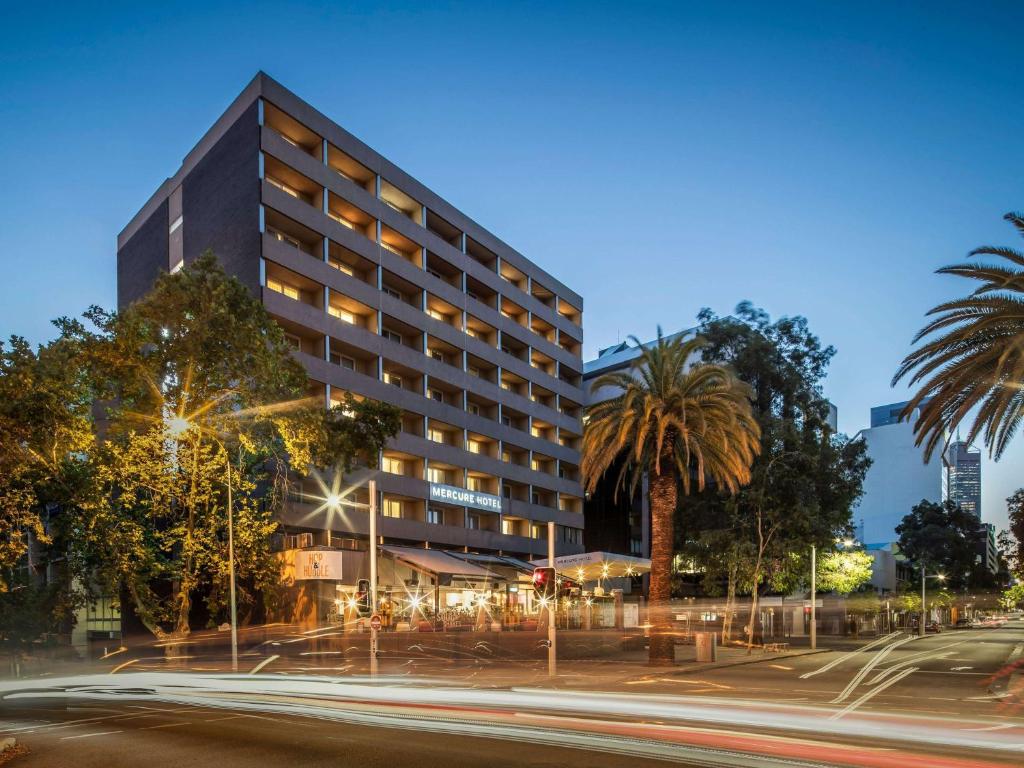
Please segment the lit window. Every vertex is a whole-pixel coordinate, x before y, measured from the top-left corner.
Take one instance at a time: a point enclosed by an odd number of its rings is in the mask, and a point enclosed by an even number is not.
[[[385,456],[383,459],[383,471],[394,474],[404,474],[404,463],[401,459]]]
[[[430,467],[427,471],[427,478],[429,482],[443,484],[447,482],[446,470]]]
[[[513,461],[511,453],[507,451],[502,451],[502,461],[509,463]]]
[[[541,524],[535,524],[537,523],[531,525],[531,534],[532,538],[537,539],[542,539],[546,538],[546,526]]]
[[[356,324],[356,318],[354,314],[342,308],[331,305],[328,308],[329,314],[347,323],[352,324]]]
[[[300,293],[299,289],[291,285],[283,283],[273,278],[267,278],[266,283],[266,287],[274,291],[282,294],[292,299],[300,300]]]
[[[474,338],[481,338],[480,332],[473,328],[467,327],[465,331],[466,334]]]
[[[482,374],[480,368],[473,366],[467,366],[467,372],[471,375],[478,378],[482,378]]]
[[[467,441],[467,447],[468,451],[472,453],[477,454],[483,453],[483,443],[479,441],[471,439]]]
[[[332,211],[328,212],[329,217],[348,229],[353,230],[355,229],[355,224],[342,216]]]
[[[435,309],[429,308],[427,310],[427,314],[434,319],[445,322],[448,320],[448,316]]]
[[[444,402],[444,397],[443,393],[439,390],[435,389],[430,389],[429,392],[430,399],[431,399],[437,402]]]
[[[405,257],[407,255],[396,247],[386,242],[382,241],[380,244],[383,248],[392,253],[399,256]]]
[[[299,198],[299,193],[294,189],[272,176],[265,176],[266,181],[294,198]]]
[[[483,478],[475,477],[469,477],[467,481],[469,490],[480,492],[485,490],[485,481]]]
[[[531,459],[531,469],[535,471],[540,471],[541,467],[540,462],[536,459]]]
[[[350,276],[354,276],[354,272],[353,268],[349,265],[342,262],[338,261],[332,259],[329,263],[336,269]]]
[[[445,433],[441,430],[434,428],[430,428],[428,431],[428,439],[434,442],[441,443],[445,443]]]
[[[402,388],[403,384],[401,377],[386,371],[384,373],[384,382],[390,384],[399,388]]]
[[[542,430],[537,426],[533,426],[530,431],[532,436],[539,438],[543,436]]]
[[[402,501],[391,499],[384,499],[383,514],[385,517],[396,518],[402,518]]]
[[[508,519],[502,519],[502,533],[506,535],[516,535],[515,525],[515,521]]]
[[[267,227],[267,233],[279,241],[287,243],[296,248],[301,248],[301,244],[297,239],[278,230],[272,227]]]

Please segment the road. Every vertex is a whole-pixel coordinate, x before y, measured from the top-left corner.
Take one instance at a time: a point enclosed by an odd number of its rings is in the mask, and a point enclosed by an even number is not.
[[[584,675],[572,664],[552,688],[529,667],[458,666],[457,685],[423,681],[420,677],[391,675],[375,682],[355,677],[296,677],[285,659],[277,673],[235,677],[221,673],[121,671],[62,680],[47,678],[1,684],[0,737],[13,735],[31,751],[11,761],[12,766],[93,766],[276,765],[613,766],[669,761],[689,765],[754,766],[833,765],[914,768],[1020,765],[1024,754],[1024,700],[1015,697],[998,674],[1012,658],[1024,656],[1024,622],[1001,629],[951,632],[919,638],[893,636],[854,652],[831,652],[708,669],[626,670],[603,664],[599,673]],[[420,672],[441,672],[420,664]]]

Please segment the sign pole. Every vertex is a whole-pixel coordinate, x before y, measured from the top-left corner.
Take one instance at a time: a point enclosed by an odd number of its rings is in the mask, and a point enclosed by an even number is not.
[[[372,618],[376,616],[378,604],[377,595],[377,492],[376,481],[371,479],[368,483],[369,495],[369,531],[370,545],[369,549],[370,565],[370,610]],[[370,642],[370,677],[376,677],[378,669],[377,663],[378,637],[377,623],[371,619]]]
[[[548,673],[551,678],[556,677],[557,658],[556,653],[556,628],[555,613],[558,601],[557,576],[557,570],[555,576],[555,593],[548,607]],[[555,568],[555,524],[552,520],[547,523],[548,555],[548,567]]]
[[[816,573],[816,545],[811,545],[811,598],[810,621],[810,646],[811,650],[816,650]]]

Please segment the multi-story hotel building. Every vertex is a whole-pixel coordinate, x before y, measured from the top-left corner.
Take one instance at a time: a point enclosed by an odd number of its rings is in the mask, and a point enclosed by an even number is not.
[[[380,493],[380,531],[384,543],[468,552],[537,556],[546,554],[547,522],[555,521],[557,554],[582,553],[583,503],[579,474],[582,403],[582,297],[262,72],[255,77],[118,237],[118,304],[124,307],[147,291],[161,272],[174,271],[211,248],[226,269],[251,289],[282,327],[327,405],[347,392],[397,405],[403,412],[402,432],[390,441],[377,476]],[[290,541],[358,549],[367,532],[366,513],[337,514],[299,496],[281,514]]]

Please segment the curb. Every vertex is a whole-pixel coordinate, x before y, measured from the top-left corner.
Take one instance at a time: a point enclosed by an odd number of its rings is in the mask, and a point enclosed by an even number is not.
[[[718,663],[718,662],[700,664],[699,666],[686,667],[670,674],[678,675],[730,667],[769,662],[818,654],[831,652],[833,649],[822,648],[817,649],[759,658],[746,658],[735,661]]]

